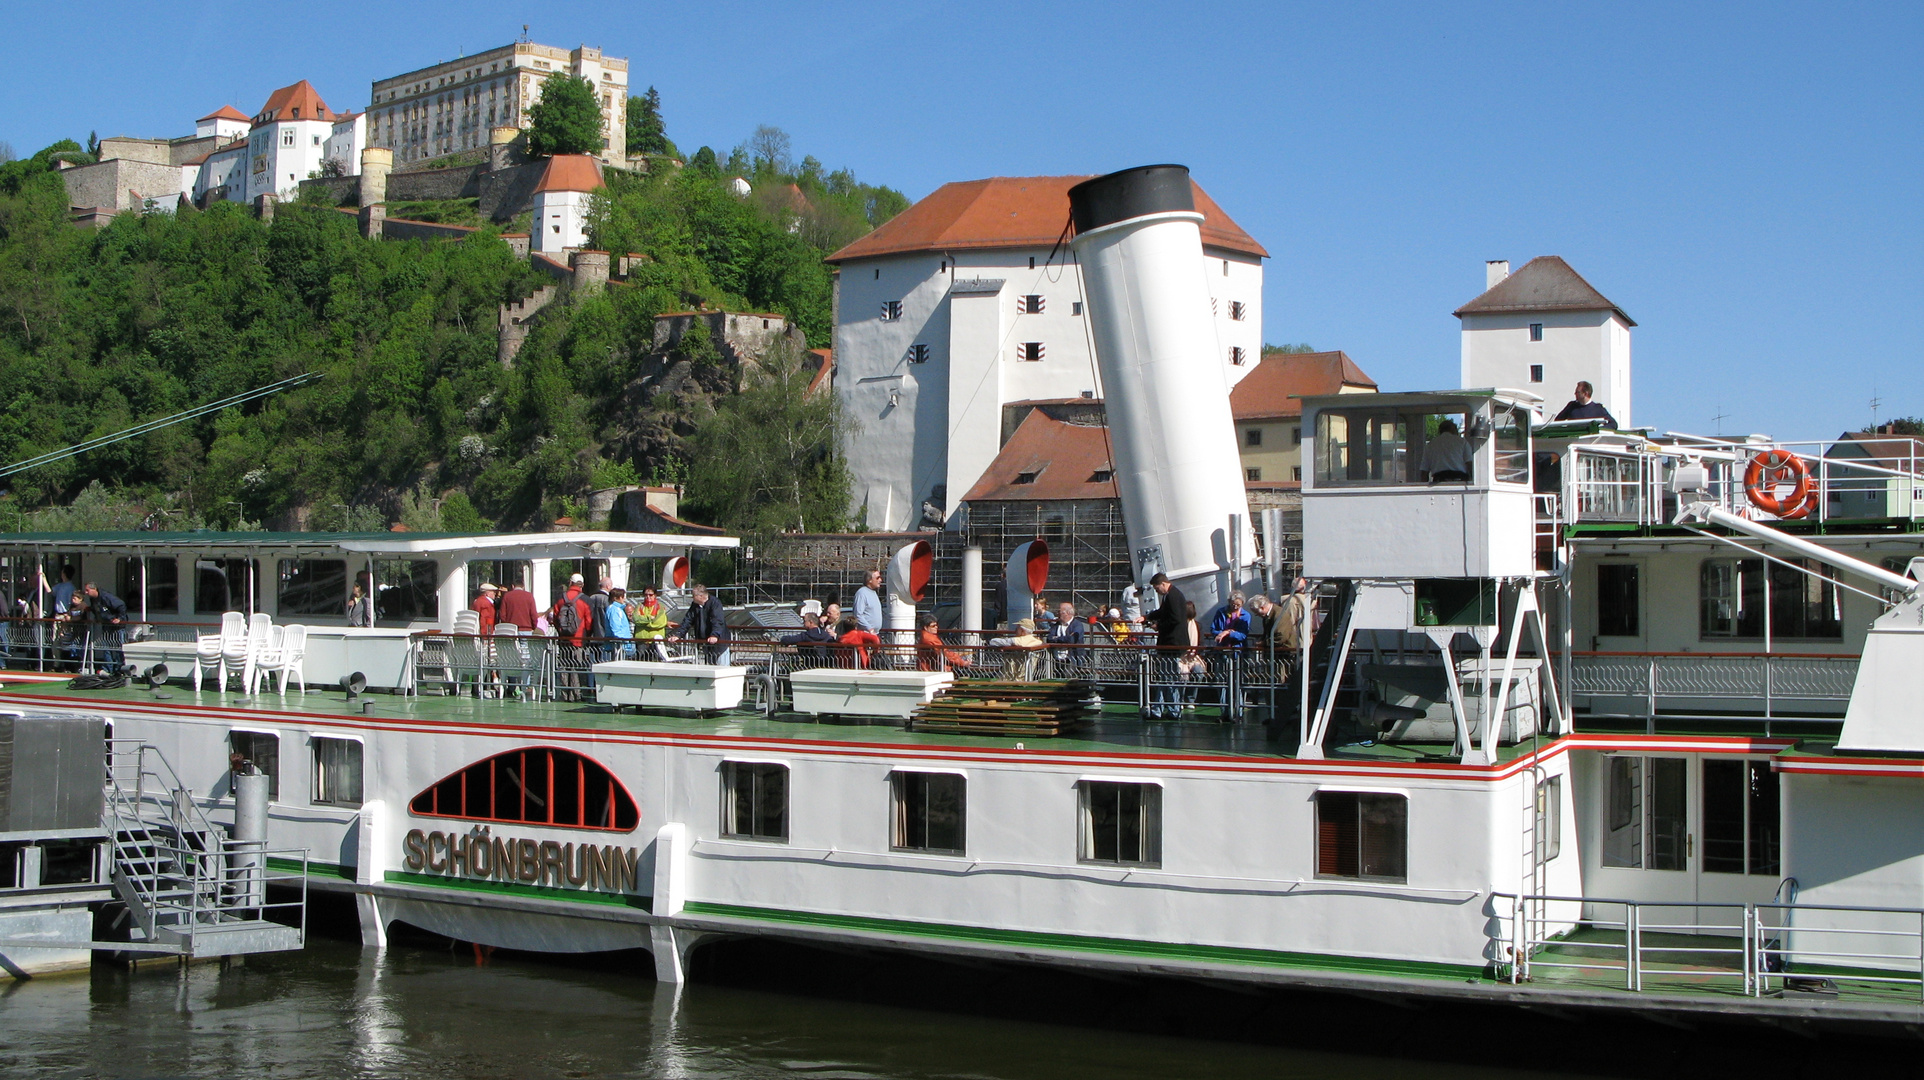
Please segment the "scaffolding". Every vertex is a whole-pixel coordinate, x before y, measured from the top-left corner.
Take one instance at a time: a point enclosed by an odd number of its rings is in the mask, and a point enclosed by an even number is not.
[[[1049,547],[1049,578],[1043,594],[1051,604],[1072,601],[1084,616],[1120,604],[1122,589],[1132,582],[1133,566],[1120,503],[1117,499],[970,503],[962,532],[966,545],[982,548],[984,595],[981,602],[985,620],[1001,627],[1029,613],[1003,613],[1003,571],[1016,546],[1041,538]]]

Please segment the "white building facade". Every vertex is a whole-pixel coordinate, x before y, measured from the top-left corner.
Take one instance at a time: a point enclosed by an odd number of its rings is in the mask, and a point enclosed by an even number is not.
[[[366,147],[366,112],[342,114],[334,122],[331,133],[323,143],[323,160],[334,162],[338,171],[337,175],[352,176],[360,174],[360,151]]]
[[[629,74],[629,60],[604,56],[600,49],[584,46],[571,50],[527,42],[520,42],[373,82],[366,145],[393,150],[396,167],[470,150],[488,148],[492,129],[499,127],[528,128],[527,109],[539,100],[543,82],[555,74],[572,74],[594,85],[602,113],[603,147],[596,155],[605,163],[620,164],[626,160],[625,135]]]
[[[834,387],[851,423],[847,453],[859,521],[872,530],[904,530],[927,524],[960,525],[955,506],[989,467],[1002,445],[1004,405],[1017,401],[1103,396],[1083,312],[1082,278],[1066,243],[1055,245],[1068,220],[1067,189],[1087,177],[1002,178],[949,184],[829,259],[837,265]],[[1225,394],[1261,360],[1262,248],[1198,189],[1197,208],[1205,214],[1203,273],[1214,304],[1217,366],[1196,376],[1220,381]]]
[[[1486,291],[1455,312],[1462,324],[1461,386],[1527,389],[1545,399],[1546,420],[1555,416],[1579,380],[1592,383],[1594,399],[1608,409],[1620,427],[1631,427],[1631,330],[1636,323],[1558,256],[1541,256],[1511,274],[1505,261],[1487,263]]]
[[[585,247],[587,242],[586,223],[592,192],[604,185],[597,159],[588,155],[557,155],[550,158],[533,195],[531,250],[553,255]]]
[[[326,153],[326,142],[333,136],[336,117],[309,82],[305,81],[275,91],[254,118],[248,137],[244,201],[251,201],[260,195],[291,195],[300,181],[318,173]]]

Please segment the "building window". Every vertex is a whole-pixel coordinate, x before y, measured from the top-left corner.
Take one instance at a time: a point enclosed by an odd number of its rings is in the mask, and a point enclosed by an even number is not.
[[[1779,777],[1765,760],[1704,758],[1702,765],[1702,789],[1703,871],[1715,873],[1777,876],[1781,871],[1779,821]]]
[[[1043,296],[1039,294],[1026,294],[1018,298],[1018,312],[1025,314],[1040,314],[1044,312],[1045,306],[1045,301]]]
[[[957,774],[897,771],[891,777],[893,808],[892,845],[893,850],[959,855],[965,852],[965,778]]]
[[[279,770],[278,749],[279,737],[277,733],[239,730],[229,732],[230,754],[251,764],[255,769],[269,777],[269,800],[279,800]]]
[[[1792,558],[1789,566],[1757,559],[1712,558],[1704,560],[1700,568],[1700,636],[1704,638],[1762,639],[1766,634],[1766,608],[1771,639],[1840,640],[1842,636],[1842,594],[1832,569],[1812,566],[1806,559]]]
[[[1229,261],[1225,259],[1222,262],[1222,268],[1223,276],[1228,276],[1229,272]]]
[[[1239,346],[1234,346],[1229,349],[1229,362],[1235,366],[1242,366],[1245,362],[1246,353],[1244,348]]]
[[[1531,383],[1541,383],[1544,381],[1543,372],[1543,365],[1539,364],[1532,364],[1529,368],[1529,378]]]
[[[1018,472],[1011,483],[1021,485],[1033,484],[1039,475],[1037,471]]]
[[[932,357],[932,346],[927,343],[918,343],[911,346],[908,358],[910,363],[927,363]]]
[[[1254,467],[1245,469],[1247,482],[1259,482],[1262,478],[1261,469],[1257,467]]]
[[[1246,316],[1246,306],[1244,302],[1238,301],[1231,301],[1230,306],[1230,317],[1232,321],[1244,321]]]
[[[1074,301],[1072,304],[1072,316],[1081,316],[1083,312],[1083,303],[1080,301]]]
[[[1161,866],[1161,787],[1152,784],[1092,781],[1078,782],[1080,810],[1080,860],[1086,862],[1155,867]]]
[[[316,736],[312,741],[314,768],[311,800],[314,804],[353,807],[361,806],[363,798],[363,747],[359,740]]]
[[[898,300],[892,300],[881,303],[881,318],[885,321],[897,321],[901,319],[903,307],[902,302]]]
[[[1246,430],[1245,441],[1245,445],[1251,447],[1259,447],[1263,445],[1262,434],[1262,429],[1258,427],[1253,427]]]
[[[1560,853],[1561,827],[1561,799],[1563,780],[1562,776],[1552,776],[1536,783],[1535,790],[1534,832],[1537,863],[1546,863],[1557,858]]]
[[[287,130],[282,133],[281,145],[284,147],[293,147],[295,136],[293,130]]]
[[[1032,270],[1035,269],[1035,256],[1028,256],[1028,268]]]
[[[1597,587],[1598,635],[1608,637],[1636,637],[1640,635],[1639,566],[1633,563],[1605,563],[1597,565]]]
[[[1292,445],[1300,445],[1302,441],[1302,430],[1300,425],[1291,428],[1291,437]]]
[[[1543,340],[1543,324],[1539,323],[1533,323],[1529,325],[1530,342],[1539,342]]]
[[[1042,343],[1036,342],[1026,342],[1017,345],[1017,360],[1025,362],[1038,362],[1044,359],[1044,347]]]
[[[1107,469],[1098,469],[1093,471],[1089,482],[1100,484],[1113,482],[1113,470]]]
[[[1392,882],[1407,881],[1407,797],[1396,794],[1323,791],[1315,795],[1317,838],[1316,877]]]
[[[1614,756],[1606,759],[1609,773],[1604,811],[1605,835],[1602,856],[1604,866],[1656,870],[1683,870],[1687,868],[1687,759]]]
[[[787,838],[788,766],[776,763],[726,761],[722,765],[722,834],[728,837],[785,842]]]
[[[1302,481],[1302,468],[1299,466],[1295,467],[1292,467],[1292,479],[1297,482]]]

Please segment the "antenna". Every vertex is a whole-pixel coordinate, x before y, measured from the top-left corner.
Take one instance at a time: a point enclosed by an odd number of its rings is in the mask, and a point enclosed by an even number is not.
[[[1722,421],[1729,418],[1729,414],[1725,412],[1720,401],[1717,406],[1718,412],[1712,419],[1716,426],[1716,434],[1721,435],[1723,434],[1721,429]]]
[[[1877,385],[1873,383],[1873,394],[1869,402],[1871,414],[1871,428],[1874,433],[1878,426],[1878,412],[1881,406],[1881,396],[1879,396]]]

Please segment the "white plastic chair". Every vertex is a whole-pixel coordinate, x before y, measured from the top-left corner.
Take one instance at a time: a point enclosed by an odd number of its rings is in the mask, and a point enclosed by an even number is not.
[[[261,683],[271,678],[272,673],[283,663],[283,643],[286,627],[275,626],[270,628],[267,638],[256,651],[249,669],[247,693],[253,695],[258,693]]]
[[[272,626],[272,618],[264,613],[255,613],[249,618],[245,635],[236,641],[230,640],[224,644],[220,687],[224,691],[230,674],[240,675],[243,691],[250,690],[253,684],[253,671],[256,655],[265,645]]]
[[[278,675],[278,692],[285,697],[290,677],[300,684],[301,692],[305,695],[304,664],[305,642],[308,627],[301,624],[289,624],[275,629],[267,648],[256,660],[255,677],[257,694],[259,683]]]
[[[237,610],[223,613],[219,632],[196,637],[195,664],[193,676],[193,687],[195,691],[199,690],[203,670],[215,674],[222,679],[220,686],[225,689],[223,659],[228,641],[242,639],[245,635],[245,616]]]

